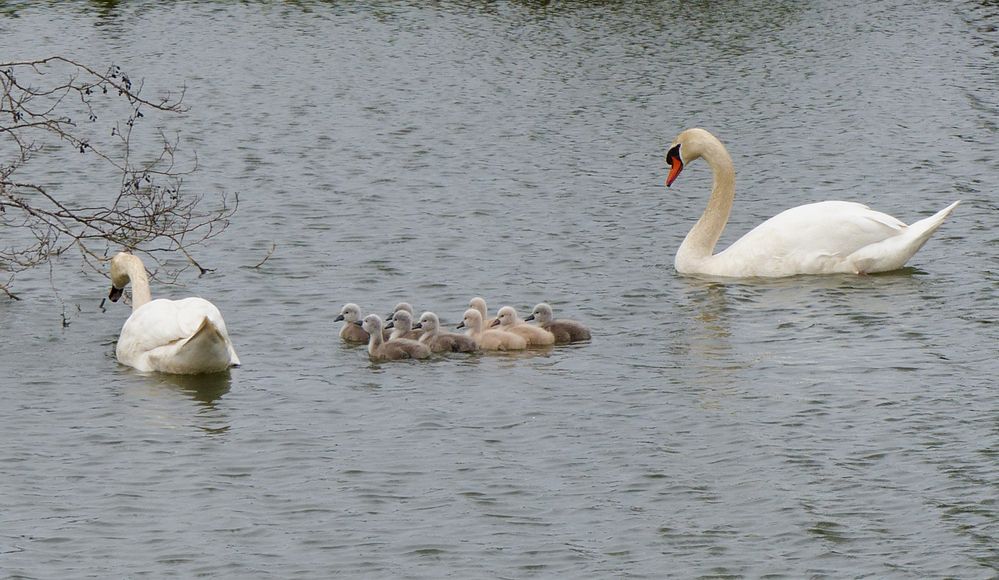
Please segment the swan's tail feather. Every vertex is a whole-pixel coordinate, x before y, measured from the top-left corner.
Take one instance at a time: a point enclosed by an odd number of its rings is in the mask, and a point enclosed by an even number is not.
[[[916,252],[942,224],[945,220],[961,202],[961,200],[957,200],[945,208],[939,211],[932,216],[918,221],[908,226],[908,230],[914,234],[915,238],[918,242],[918,246],[915,249]]]
[[[160,370],[167,372],[182,374],[194,374],[226,371],[234,362],[238,363],[238,358],[231,360],[235,353],[231,351],[231,346],[225,334],[206,316],[193,334],[188,338],[178,342],[172,352],[164,352],[160,358]]]
[[[892,271],[903,267],[908,260],[917,252],[937,230],[945,220],[962,201],[958,200],[931,216],[915,222],[907,227],[902,234],[862,248],[849,257],[857,273],[870,273]]]

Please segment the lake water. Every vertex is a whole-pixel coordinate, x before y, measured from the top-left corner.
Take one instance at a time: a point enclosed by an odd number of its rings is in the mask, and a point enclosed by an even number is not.
[[[0,2],[0,61],[63,54],[102,67],[113,61],[146,81],[145,94],[186,84],[189,114],[156,121],[179,132],[186,151],[197,151],[200,168],[184,182],[188,192],[239,192],[241,205],[229,231],[195,254],[213,273],[153,287],[154,296],[204,295],[220,306],[244,365],[223,378],[145,376],[115,363],[114,344],[129,307],[101,303],[109,285],[68,257],[16,278],[22,301],[0,301],[0,576],[13,578],[264,577],[525,578],[804,577],[993,578],[999,574],[999,9],[994,1],[701,2],[361,2],[197,2]],[[962,198],[963,203],[903,272],[888,275],[793,278],[767,282],[703,280],[676,275],[672,255],[703,208],[711,180],[706,164],[694,164],[666,191],[663,155],[675,135],[691,125],[709,128],[727,144],[739,173],[736,204],[720,248],[781,209],[826,198],[861,201],[910,223]],[[404,299],[454,325],[475,295],[525,311],[542,300],[593,328],[592,343],[514,356],[451,356],[422,363],[370,364],[363,349],[340,344],[332,321],[344,301],[383,315]],[[85,156],[55,153],[31,174],[71,196],[94,194],[101,175]]]

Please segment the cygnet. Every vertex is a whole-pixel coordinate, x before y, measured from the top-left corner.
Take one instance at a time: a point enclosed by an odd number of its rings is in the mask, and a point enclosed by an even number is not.
[[[525,321],[537,320],[538,326],[554,334],[556,344],[561,344],[580,341],[591,340],[590,330],[584,325],[576,321],[567,319],[554,319],[552,307],[546,303],[540,303],[535,306],[531,315],[527,317]]]
[[[478,310],[471,308],[465,311],[462,323],[458,324],[458,328],[468,328],[467,334],[475,340],[480,350],[521,350],[527,347],[527,341],[521,336],[499,330],[488,330],[484,329],[481,315]]]
[[[402,338],[414,340],[418,340],[425,332],[420,329],[413,329],[412,314],[404,310],[399,310],[394,313],[393,319],[386,324],[386,328],[392,329],[389,340],[396,340]]]
[[[471,337],[466,335],[441,331],[438,316],[432,312],[424,312],[420,320],[413,328],[423,329],[424,333],[418,341],[428,346],[432,352],[473,352],[477,350],[476,341]]]
[[[334,322],[345,321],[338,334],[342,340],[347,342],[366,343],[369,341],[369,335],[360,325],[361,309],[357,304],[351,303],[347,303],[342,308],[339,315],[334,320]]]
[[[497,312],[497,320],[493,323],[493,327],[497,327],[501,330],[522,336],[527,342],[528,346],[548,346],[554,344],[555,338],[553,334],[542,328],[528,324],[519,318],[515,309],[509,306],[504,306]]]
[[[414,340],[404,339],[392,340],[385,343],[382,333],[382,321],[378,315],[371,314],[364,319],[362,327],[370,334],[368,349],[370,359],[375,362],[396,360],[412,358],[417,359],[424,359],[430,357],[431,353],[429,347]]]

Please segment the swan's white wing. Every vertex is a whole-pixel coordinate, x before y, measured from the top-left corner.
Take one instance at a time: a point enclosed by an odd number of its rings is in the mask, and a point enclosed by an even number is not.
[[[196,332],[207,317],[228,341],[227,329],[219,311],[213,304],[201,298],[193,297],[175,301],[164,299],[153,300],[133,312],[122,328],[116,351],[119,361],[142,370],[156,370],[148,367],[147,359],[149,354],[161,348],[173,345],[189,338]],[[238,364],[238,359],[234,359],[233,363]],[[230,352],[234,358],[236,353]]]
[[[892,216],[872,210],[863,204],[839,201],[827,201],[792,208],[774,216],[758,226],[716,256],[719,262],[745,265],[747,271],[740,275],[753,276],[781,276],[789,273],[812,274],[853,271],[847,258],[860,249],[903,234],[907,226]]]

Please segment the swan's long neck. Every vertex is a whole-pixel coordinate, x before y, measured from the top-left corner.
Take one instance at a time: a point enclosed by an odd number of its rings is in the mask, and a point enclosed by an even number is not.
[[[730,156],[719,141],[705,146],[702,156],[713,171],[713,187],[706,207],[701,217],[689,232],[676,254],[677,269],[684,271],[683,264],[692,260],[702,260],[711,256],[729,218],[734,199],[735,185],[734,167]]]
[[[373,354],[380,347],[381,347],[384,341],[383,336],[383,331],[382,327],[378,327],[375,331],[370,333],[369,338],[368,348],[369,354]]]
[[[151,301],[151,294],[148,277],[144,267],[139,260],[129,261],[128,274],[132,289],[132,306],[133,312],[142,306]]]

